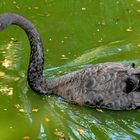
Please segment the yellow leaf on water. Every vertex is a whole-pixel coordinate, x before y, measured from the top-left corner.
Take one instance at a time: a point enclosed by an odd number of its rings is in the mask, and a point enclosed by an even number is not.
[[[140,13],[140,12],[139,8],[138,10],[135,11],[139,13]]]
[[[50,120],[47,116],[45,119],[46,122],[50,122]]]
[[[19,109],[19,112],[25,112],[25,110],[23,109]]]
[[[12,62],[10,60],[6,59],[2,62],[2,65],[6,68],[10,67],[12,64]]]
[[[20,9],[19,5],[16,5],[16,8],[19,9]]]
[[[15,77],[14,80],[17,81],[21,78],[19,77]]]
[[[9,95],[13,95],[13,90],[8,90],[10,91],[6,94]]]
[[[85,11],[87,9],[84,7],[82,7],[82,11]]]
[[[20,108],[20,104],[16,104],[14,105],[16,108]]]
[[[33,108],[32,111],[33,112],[38,112],[38,109],[37,108]]]
[[[96,108],[96,111],[101,112],[103,112],[103,110],[98,108]]]
[[[84,135],[84,130],[81,128],[77,128],[77,131],[80,135]]]
[[[6,86],[5,88],[4,86],[0,88],[0,92],[2,92],[2,94],[9,96],[13,95],[13,88],[9,88]]]
[[[54,131],[54,134],[61,138],[65,138],[65,137],[64,133],[60,131],[56,131],[55,133]]]
[[[0,77],[6,76],[5,75],[5,73],[1,71],[0,72]]]
[[[21,139],[26,140],[30,140],[30,137],[29,136],[25,136]]]
[[[12,36],[11,40],[14,41],[15,40]]]
[[[132,27],[130,27],[125,30],[128,32],[129,32],[133,31]]]

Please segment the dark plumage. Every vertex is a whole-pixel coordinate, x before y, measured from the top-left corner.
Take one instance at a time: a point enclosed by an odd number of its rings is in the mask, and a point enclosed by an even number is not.
[[[41,94],[54,94],[62,97],[68,101],[79,104],[83,105],[94,106],[116,110],[127,109],[134,109],[140,106],[140,68],[134,68],[135,64],[130,65],[126,65],[119,63],[106,63],[94,65],[87,68],[76,71],[50,80],[45,79],[43,76],[43,70],[44,58],[42,44],[40,37],[38,33],[32,24],[26,19],[21,16],[14,14],[0,14],[0,31],[1,31],[10,25],[13,24],[17,25],[23,29],[26,33],[28,37],[30,43],[31,49],[30,59],[28,71],[28,82],[32,90],[33,90]]]

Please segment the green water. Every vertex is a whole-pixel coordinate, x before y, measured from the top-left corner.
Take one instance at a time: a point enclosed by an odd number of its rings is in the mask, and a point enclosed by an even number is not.
[[[29,0],[14,0],[0,0],[0,13],[9,12],[17,13],[26,17],[36,26],[43,40],[45,53],[45,66],[44,75],[50,78],[58,76],[86,66],[92,64],[109,61],[115,61],[124,63],[133,62],[140,66],[140,1],[138,0],[37,0],[33,1]],[[140,109],[129,111],[120,111],[98,110],[91,108],[73,105],[64,101],[60,98],[52,96],[50,97],[42,97],[34,93],[29,87],[26,79],[29,56],[30,50],[27,38],[24,32],[16,26],[12,26],[0,33],[0,140],[18,140],[22,139],[27,140],[29,139],[34,140],[109,140],[136,140],[140,139]]]

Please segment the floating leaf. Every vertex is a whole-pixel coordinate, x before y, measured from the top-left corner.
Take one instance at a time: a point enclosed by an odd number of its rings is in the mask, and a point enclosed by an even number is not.
[[[2,62],[2,65],[6,68],[10,67],[12,64],[12,62],[10,60],[6,59]]]
[[[16,39],[12,37],[11,40],[13,42],[17,42],[17,40]]]
[[[125,30],[128,32],[134,31],[132,29],[132,28],[133,27],[130,27]]]
[[[25,110],[23,109],[19,109],[19,112],[25,112]]]
[[[60,131],[56,131],[55,133],[54,131],[54,134],[61,138],[65,138],[65,137],[64,133]]]
[[[26,140],[30,140],[30,137],[29,136],[25,136],[21,139]]]
[[[1,71],[0,72],[0,77],[6,76],[5,75],[5,73]]]
[[[20,9],[19,5],[16,5],[16,8],[19,9]]]
[[[64,53],[62,56],[63,57],[65,57]]]
[[[77,131],[80,135],[84,135],[84,130],[82,128],[78,128]]]
[[[16,108],[20,108],[20,104],[16,104],[14,105]]]
[[[14,41],[14,38],[12,36],[11,40]]]
[[[17,81],[21,78],[19,77],[15,77],[14,80]]]
[[[104,110],[96,108],[96,111],[100,112],[104,112],[102,111]]]
[[[46,122],[50,122],[50,120],[47,116],[45,119]]]
[[[138,10],[135,11],[139,13],[140,13],[140,12],[139,8]]]
[[[82,11],[85,11],[87,9],[84,7],[82,7]]]
[[[33,112],[38,112],[38,109],[37,108],[33,108],[32,111]]]
[[[8,90],[10,91],[6,94],[9,96],[9,95],[13,95],[13,90]]]
[[[13,88],[3,87],[1,89],[0,87],[0,92],[2,92],[2,94],[9,96],[9,95],[13,95]]]

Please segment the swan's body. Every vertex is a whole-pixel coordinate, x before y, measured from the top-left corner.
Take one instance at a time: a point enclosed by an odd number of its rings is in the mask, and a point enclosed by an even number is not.
[[[23,29],[26,33],[28,37],[30,44],[31,48],[31,52],[28,73],[28,82],[31,88],[35,91],[41,94],[54,94],[60,96],[69,101],[83,105],[95,106],[103,108],[107,108],[115,110],[128,109],[134,109],[140,106],[140,68],[135,68],[133,64],[129,66],[119,63],[107,63],[99,64],[83,69],[73,72],[63,76],[58,77],[54,79],[48,80],[43,77],[43,66],[44,60],[42,44],[38,33],[34,27],[29,21],[22,17],[18,15],[14,14],[0,14],[0,31],[1,31],[10,25],[13,24],[17,25]]]

